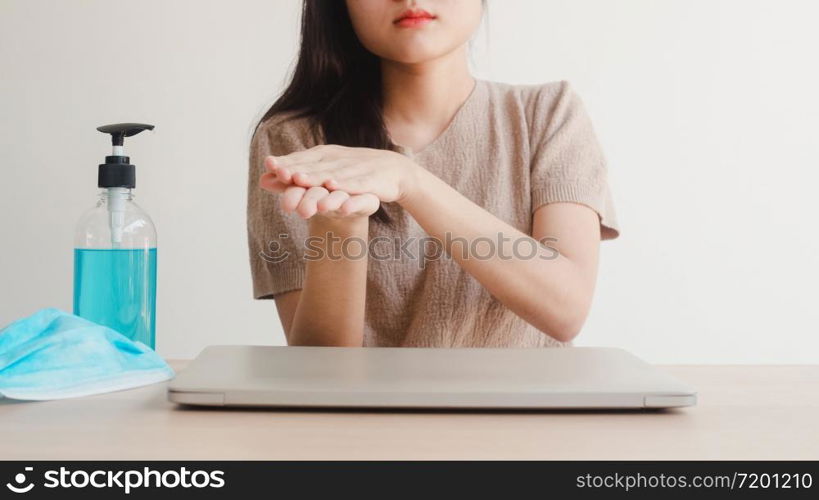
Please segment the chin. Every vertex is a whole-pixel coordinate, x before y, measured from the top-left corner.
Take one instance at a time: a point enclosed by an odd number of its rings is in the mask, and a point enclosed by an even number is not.
[[[395,48],[388,54],[381,56],[392,61],[404,64],[420,64],[437,59],[449,53],[452,49],[436,46],[432,46],[416,40],[411,44],[404,46]]]

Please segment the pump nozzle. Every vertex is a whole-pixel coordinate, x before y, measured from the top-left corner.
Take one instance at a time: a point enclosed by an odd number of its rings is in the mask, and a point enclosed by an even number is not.
[[[122,123],[118,124],[112,124],[98,127],[97,130],[101,132],[111,134],[112,138],[112,145],[114,149],[113,155],[123,156],[123,150],[116,147],[124,147],[124,138],[135,135],[145,130],[153,130],[154,126],[149,124],[129,123]]]
[[[135,187],[135,166],[129,163],[130,158],[124,154],[124,138],[135,135],[145,130],[154,130],[154,125],[134,123],[120,123],[101,126],[96,129],[101,132],[111,134],[113,150],[112,155],[106,156],[105,163],[99,165],[98,180],[98,186],[107,189],[108,195],[108,205],[112,244],[116,248],[121,243],[124,223],[124,210],[125,200],[129,197],[130,189]]]

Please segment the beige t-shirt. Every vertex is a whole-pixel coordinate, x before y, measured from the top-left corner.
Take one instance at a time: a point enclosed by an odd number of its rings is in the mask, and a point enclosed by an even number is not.
[[[480,80],[443,133],[431,144],[416,152],[397,146],[397,151],[410,157],[477,204],[526,234],[532,234],[533,212],[542,205],[554,202],[571,202],[587,205],[600,216],[602,239],[615,238],[619,231],[608,186],[605,160],[584,105],[566,82],[519,86]],[[392,222],[387,225],[371,219],[369,233],[372,243],[368,260],[364,346],[482,347],[532,347],[565,345],[530,325],[493,297],[483,286],[447,255],[437,259],[423,257],[437,253],[434,244],[421,242],[429,236],[401,206],[392,202],[383,205]],[[294,214],[283,214],[276,195],[259,189],[257,180],[264,171],[263,160],[266,155],[282,155],[322,143],[306,118],[272,117],[260,125],[251,142],[247,222],[254,298],[270,298],[302,287],[307,222]]]

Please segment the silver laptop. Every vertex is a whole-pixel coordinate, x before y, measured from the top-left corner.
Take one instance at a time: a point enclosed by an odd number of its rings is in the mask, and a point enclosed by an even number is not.
[[[585,347],[553,348],[367,348],[244,346],[212,346],[207,348],[170,383],[168,393],[169,401],[191,405],[224,406],[346,408],[512,409],[594,409],[683,407],[696,404],[696,393],[692,388],[621,349]]]

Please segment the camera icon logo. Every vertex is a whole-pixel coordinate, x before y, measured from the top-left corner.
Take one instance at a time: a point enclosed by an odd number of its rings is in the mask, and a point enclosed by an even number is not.
[[[25,484],[27,479],[25,473],[17,473],[14,478],[16,485],[11,483],[7,483],[6,485],[8,489],[15,493],[26,493],[32,490],[36,486],[32,483]],[[33,467],[25,467],[25,471],[29,472],[33,471]]]

